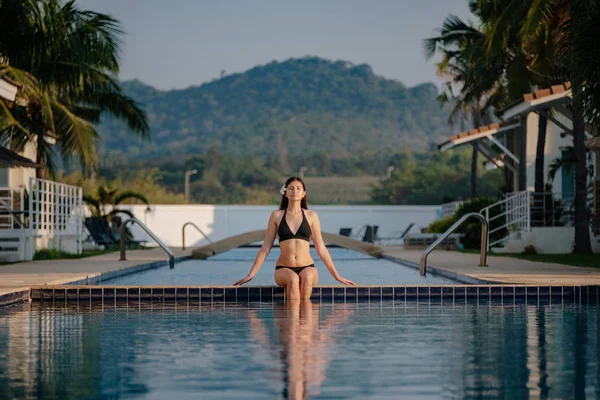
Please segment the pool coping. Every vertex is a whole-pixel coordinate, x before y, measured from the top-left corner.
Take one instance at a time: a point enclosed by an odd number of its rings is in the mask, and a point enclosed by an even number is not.
[[[451,280],[459,283],[476,285],[495,284],[501,284],[501,282],[470,277],[466,275],[449,271],[444,269],[429,265],[427,265],[427,273],[433,276]],[[419,271],[421,267],[417,264],[391,255],[384,254],[382,258]]]
[[[84,278],[80,279],[66,280],[57,286],[88,285],[96,285],[102,282],[136,273],[169,265],[168,260],[163,260],[159,261],[154,261],[127,267],[120,269],[109,271],[89,274]],[[43,285],[32,285],[24,289],[21,287],[9,292],[0,295],[0,307],[7,306],[16,303],[30,301],[32,288],[37,287],[49,287],[58,285],[51,285],[45,284]],[[175,258],[175,263],[192,259],[191,255]]]
[[[100,289],[109,287],[121,290],[137,289],[139,293],[146,288],[161,288],[175,291],[175,298],[178,288],[198,290],[198,297],[205,291],[210,290],[212,300],[216,289],[217,293],[216,299],[227,297],[225,293],[235,289],[236,299],[239,288],[243,294],[247,290],[258,291],[260,301],[262,301],[262,292],[267,293],[265,300],[283,296],[283,289],[277,286],[252,286],[236,287],[229,285],[146,285],[107,285],[103,283],[109,280],[168,265],[167,260],[159,260],[126,267],[121,269],[91,274],[82,279],[71,279],[59,284],[32,285],[25,289],[21,287],[7,293],[0,295],[0,307],[19,302],[35,300],[36,294],[44,290],[64,291],[64,298],[80,296],[67,296],[67,290]],[[518,297],[517,287],[524,288],[526,298],[528,291],[533,296],[535,291],[540,297],[540,288],[542,288],[542,297],[546,295],[551,297],[555,295],[552,287],[561,288],[561,297],[567,287],[567,295],[584,292],[591,293],[588,288],[596,288],[596,298],[598,298],[598,285],[567,285],[553,284],[547,285],[506,283],[475,278],[433,266],[428,266],[428,274],[449,280],[457,283],[437,284],[384,285],[360,285],[356,287],[356,298],[360,298],[359,289],[363,294],[365,289],[370,300],[371,292],[379,290],[382,299],[384,291],[392,290],[392,297],[395,297],[395,288],[403,289],[407,298],[414,293],[417,298],[437,296],[439,287],[439,296],[444,297],[444,287],[457,288],[460,292],[462,287],[470,287],[475,297],[480,298],[480,289],[484,288],[481,295],[485,297],[488,291],[491,300],[492,296],[492,287],[500,289],[500,296],[504,297],[504,288],[507,288],[507,294]],[[348,290],[352,291],[352,287],[337,285],[317,285],[313,290],[319,292],[317,298],[322,299],[324,290],[326,299],[330,290],[332,298],[343,289],[345,299]],[[419,271],[419,265],[400,258],[384,254],[382,258],[400,265],[414,269]],[[176,257],[176,262],[192,259],[191,255]],[[452,288],[453,297],[457,291]],[[465,288],[465,298],[469,297]],[[113,297],[118,298],[116,291]],[[250,300],[249,293],[246,300]],[[431,293],[432,287],[435,293]]]

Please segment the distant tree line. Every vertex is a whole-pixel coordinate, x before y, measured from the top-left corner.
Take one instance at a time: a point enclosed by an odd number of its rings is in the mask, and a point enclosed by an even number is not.
[[[98,176],[103,177],[98,181],[111,187],[110,182],[117,183],[122,190],[139,190],[140,176],[150,176],[155,189],[147,187],[142,191],[151,203],[155,202],[152,191],[157,190],[164,202],[164,193],[180,194],[184,192],[184,171],[196,169],[198,173],[190,177],[190,202],[217,204],[276,204],[279,200],[278,189],[288,176],[297,175],[300,167],[306,167],[305,177],[332,177],[373,176],[380,177],[379,183],[372,188],[371,204],[435,204],[469,197],[470,152],[466,150],[440,153],[436,150],[412,153],[408,148],[395,152],[388,150],[368,151],[348,157],[338,158],[325,152],[320,152],[310,155],[289,155],[290,168],[283,168],[278,159],[274,158],[263,159],[257,156],[237,156],[225,153],[217,147],[213,147],[204,153],[181,160],[170,159],[144,162],[132,161],[125,163],[114,162],[99,167]],[[502,192],[503,175],[498,171],[485,171],[482,164],[479,169],[480,189],[483,196],[498,197]],[[353,204],[353,185],[348,184],[347,197],[339,199],[340,204]],[[395,167],[389,177],[385,175],[389,166]],[[182,197],[173,197],[173,202],[180,203]]]

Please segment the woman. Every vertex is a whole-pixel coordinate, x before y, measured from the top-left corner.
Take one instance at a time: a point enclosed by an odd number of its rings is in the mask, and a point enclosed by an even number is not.
[[[317,284],[318,274],[310,253],[310,242],[311,236],[317,253],[329,271],[336,280],[344,284],[356,286],[355,283],[340,276],[336,270],[322,238],[319,219],[316,212],[307,209],[306,189],[303,180],[298,177],[290,177],[281,190],[282,197],[279,210],[272,212],[269,221],[264,241],[247,276],[233,284],[242,285],[254,278],[269,253],[276,236],[279,235],[280,255],[277,261],[274,275],[275,281],[278,285],[286,288],[286,295],[288,299],[307,299],[311,296],[313,286]]]

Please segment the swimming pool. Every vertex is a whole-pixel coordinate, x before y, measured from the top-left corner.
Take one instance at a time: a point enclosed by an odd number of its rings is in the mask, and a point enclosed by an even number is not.
[[[258,250],[257,248],[238,248],[217,255],[206,260],[189,260],[178,262],[173,270],[163,267],[145,271],[102,282],[118,285],[150,285],[154,284],[171,285],[230,285],[248,274]],[[342,276],[353,281],[359,285],[378,284],[448,284],[453,282],[434,276],[421,277],[417,270],[383,259],[377,259],[352,250],[332,247],[329,251],[337,269]],[[279,255],[279,248],[273,248],[258,273],[246,286],[275,285],[273,274],[276,261]],[[320,260],[314,249],[311,247],[311,254],[319,273],[319,284],[325,285],[338,284],[333,278]]]
[[[571,302],[502,305],[491,303],[454,302],[449,304],[387,301],[371,303],[323,304],[317,303],[218,303],[211,304],[166,302],[114,305],[87,303],[49,305],[41,303],[21,304],[0,309],[0,398],[166,398],[279,399],[283,398],[350,399],[564,398],[600,398],[600,311],[597,305],[584,305]]]

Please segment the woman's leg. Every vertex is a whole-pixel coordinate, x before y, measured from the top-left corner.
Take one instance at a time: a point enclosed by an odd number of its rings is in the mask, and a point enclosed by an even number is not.
[[[300,289],[299,284],[300,280],[299,275],[287,268],[281,268],[275,270],[274,277],[276,283],[286,289],[286,295],[287,299],[300,299]]]
[[[310,299],[312,292],[312,288],[317,284],[318,280],[318,270],[314,267],[307,267],[299,273],[300,281],[300,298],[305,299]]]

